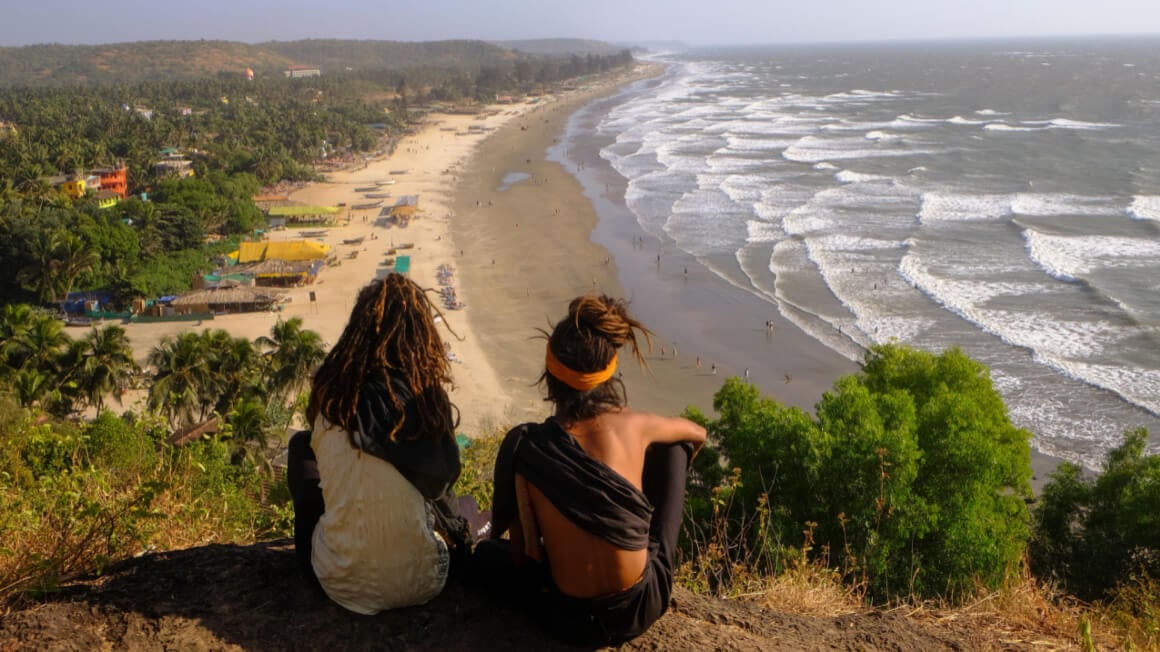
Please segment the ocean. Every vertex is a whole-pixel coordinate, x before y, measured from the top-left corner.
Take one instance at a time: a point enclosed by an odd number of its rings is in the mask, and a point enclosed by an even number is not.
[[[664,251],[685,255],[717,281],[741,290],[845,357],[858,361],[868,345],[893,340],[936,352],[955,345],[988,366],[1016,424],[1031,430],[1038,450],[1094,468],[1127,428],[1141,426],[1160,434],[1160,46],[1160,39],[1078,39],[742,48],[692,51],[655,56],[669,67],[662,77],[638,83],[576,115],[556,153],[580,171],[585,167],[572,152],[582,130],[594,129],[601,157],[621,179],[622,201],[640,229]]]

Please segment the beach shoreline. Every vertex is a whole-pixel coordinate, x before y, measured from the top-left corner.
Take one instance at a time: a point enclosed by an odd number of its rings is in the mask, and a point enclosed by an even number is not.
[[[315,284],[287,290],[292,300],[280,311],[223,315],[195,326],[187,322],[126,325],[137,361],[144,365],[149,352],[163,339],[188,330],[219,329],[251,340],[269,333],[278,320],[298,317],[329,346],[340,337],[359,289],[390,268],[384,264],[389,249],[411,244],[411,277],[422,287],[437,290],[440,266],[446,265],[464,310],[449,310],[433,295],[449,330],[443,333],[454,361],[452,398],[461,413],[461,431],[472,437],[548,416],[549,409],[536,382],[543,368],[543,342],[537,338],[563,315],[570,300],[591,290],[630,300],[630,310],[655,333],[653,350],[643,352],[649,368],[641,369],[626,355],[620,369],[632,408],[676,415],[690,405],[711,416],[713,397],[728,376],[750,377],[764,395],[809,411],[838,378],[859,367],[781,317],[777,310],[713,275],[694,258],[641,229],[624,204],[624,180],[598,155],[603,143],[591,130],[601,114],[632,83],[649,83],[664,72],[659,64],[640,64],[630,72],[608,75],[585,87],[524,104],[491,106],[481,115],[434,115],[415,133],[402,138],[393,154],[360,167],[329,173],[326,180],[294,190],[289,197],[297,203],[353,206],[361,198],[355,189],[386,180],[392,197],[420,195],[420,211],[407,228],[375,226],[378,209],[348,211],[320,240],[331,246],[340,264],[325,268]],[[1033,450],[1033,470],[1039,487],[1059,461]],[[298,239],[300,231],[290,229],[270,233],[271,241]],[[140,404],[145,397],[135,395],[125,403]]]
[[[512,400],[503,424],[542,419],[550,413],[535,382],[543,368],[543,352],[536,328],[544,329],[563,316],[569,300],[591,290],[629,299],[630,310],[657,335],[654,350],[646,354],[650,370],[642,371],[624,355],[621,367],[631,407],[675,415],[690,405],[711,416],[713,396],[728,376],[748,377],[765,396],[810,411],[840,376],[855,372],[861,367],[783,317],[776,308],[718,277],[670,242],[643,231],[624,203],[625,181],[598,153],[608,143],[595,134],[595,124],[629,82],[618,91],[556,105],[532,122],[508,124],[483,143],[465,167],[466,175],[453,200],[452,238],[463,245],[464,293],[488,304],[488,311],[468,311],[469,325]],[[1061,460],[1032,449],[1032,487],[1037,493]],[[654,68],[654,74],[634,82],[648,84],[662,72]],[[527,178],[514,184],[503,182],[515,173]]]

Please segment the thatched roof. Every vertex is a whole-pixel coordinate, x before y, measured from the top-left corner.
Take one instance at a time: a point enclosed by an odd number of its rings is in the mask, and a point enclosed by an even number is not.
[[[241,264],[229,269],[232,274],[266,275],[291,275],[307,273],[313,267],[313,262],[303,261],[296,262],[277,259],[267,259],[260,262],[249,264]]]
[[[196,290],[180,296],[172,301],[170,305],[179,306],[223,305],[270,304],[279,301],[285,294],[271,292],[269,288],[256,288],[243,286],[235,287],[219,287]]]

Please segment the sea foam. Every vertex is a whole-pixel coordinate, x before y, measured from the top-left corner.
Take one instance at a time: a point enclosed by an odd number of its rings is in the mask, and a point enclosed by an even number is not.
[[[1151,196],[1137,196],[1133,197],[1133,201],[1127,209],[1126,213],[1135,219],[1160,221],[1160,196],[1153,195]]]
[[[918,214],[919,222],[926,224],[940,222],[958,222],[996,220],[1011,216],[1011,195],[1003,194],[973,194],[944,192],[927,192],[922,195],[922,204]]]

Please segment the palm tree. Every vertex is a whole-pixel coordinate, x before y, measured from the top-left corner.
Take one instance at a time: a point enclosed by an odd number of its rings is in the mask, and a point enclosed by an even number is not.
[[[261,463],[266,461],[264,455],[253,456],[257,452],[265,452],[268,444],[266,435],[268,423],[267,408],[259,398],[251,397],[240,401],[228,414],[227,421],[233,442],[231,458],[235,465],[247,457],[251,457]]]
[[[0,365],[10,368],[18,368],[23,365],[23,361],[26,354],[25,341],[28,332],[32,327],[34,320],[34,313],[31,307],[26,304],[6,304],[0,312]]]
[[[104,395],[111,393],[120,405],[122,393],[129,387],[133,373],[137,370],[137,365],[133,358],[132,348],[124,328],[116,324],[100,329],[93,329],[83,338],[86,346],[85,356],[78,383],[81,391],[91,405],[95,406],[98,414],[102,411]]]
[[[51,302],[55,297],[55,288],[58,283],[58,271],[54,253],[56,249],[60,231],[47,232],[42,231],[28,241],[29,253],[33,262],[19,271],[16,278],[25,288],[36,291],[41,301],[45,303]]]
[[[265,349],[266,366],[265,373],[266,383],[270,390],[271,402],[284,405],[288,397],[296,393],[310,381],[311,373],[317,365],[322,362],[326,354],[320,335],[316,332],[302,328],[302,319],[297,316],[287,321],[280,320],[272,327],[270,337],[263,336],[258,339],[259,346]]]
[[[147,358],[148,364],[156,370],[146,404],[167,418],[171,427],[175,429],[193,422],[199,415],[198,411],[204,412],[204,397],[212,384],[212,375],[210,371],[205,338],[195,333],[185,332],[175,338],[166,336],[150,352]]]
[[[15,390],[18,399],[23,407],[30,407],[42,399],[51,389],[51,377],[35,368],[24,368],[15,372],[10,386]]]
[[[59,280],[57,289],[60,291],[59,298],[65,298],[71,291],[77,277],[97,266],[101,260],[99,254],[79,237],[69,233],[65,233],[59,239],[55,253]]]
[[[236,401],[243,396],[261,392],[261,384],[258,372],[260,359],[252,342],[244,338],[235,338],[219,328],[211,333],[206,332],[206,345],[210,360],[210,365],[214,379],[213,401],[208,402],[219,414],[229,413]]]
[[[20,339],[20,344],[25,354],[22,367],[36,369],[46,373],[54,374],[59,372],[59,357],[65,350],[71,339],[64,331],[63,323],[57,319],[46,314],[34,315],[29,328],[24,333]]]

